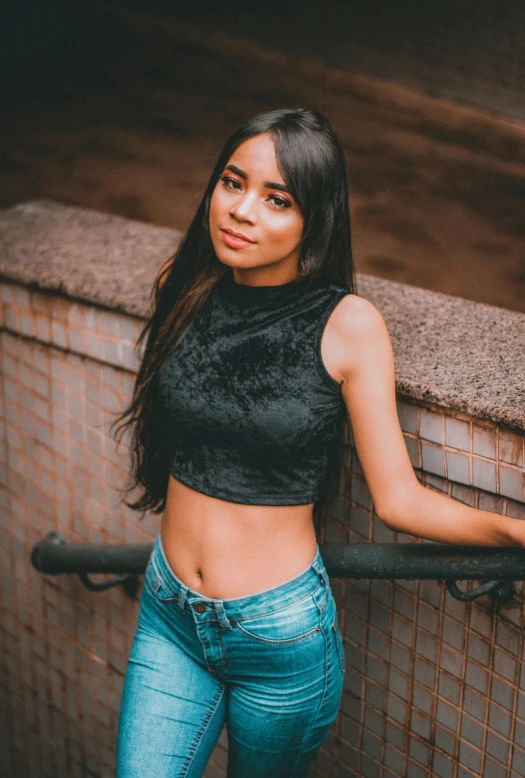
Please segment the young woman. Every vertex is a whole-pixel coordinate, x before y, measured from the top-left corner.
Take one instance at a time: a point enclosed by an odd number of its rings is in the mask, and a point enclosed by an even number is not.
[[[202,775],[223,726],[228,725],[228,778],[297,778],[306,775],[338,712],[344,679],[344,651],[331,589],[316,540],[314,521],[330,493],[330,478],[338,473],[343,422],[348,414],[358,454],[380,519],[394,529],[441,542],[488,545],[524,545],[525,523],[475,509],[420,486],[411,465],[397,418],[393,354],[384,321],[374,306],[356,294],[351,255],[347,183],[343,151],[328,121],[316,110],[275,110],[255,117],[227,138],[195,216],[173,260],[164,267],[155,286],[155,309],[140,338],[146,345],[130,408],[120,417],[120,431],[131,426],[134,482],[142,491],[131,507],[163,515],[144,580],[137,628],[127,670],[119,720],[116,778],[196,778]]]

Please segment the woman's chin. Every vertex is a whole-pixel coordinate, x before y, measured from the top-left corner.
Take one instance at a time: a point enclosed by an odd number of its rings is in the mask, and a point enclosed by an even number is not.
[[[253,257],[249,260],[239,252],[231,251],[216,251],[216,256],[223,265],[231,267],[241,267],[246,268],[250,266],[250,261],[253,265]]]

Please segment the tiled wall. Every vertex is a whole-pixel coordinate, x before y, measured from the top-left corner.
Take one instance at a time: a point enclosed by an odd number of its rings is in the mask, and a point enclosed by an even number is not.
[[[508,515],[525,518],[524,513],[516,514],[511,511],[520,510],[518,506],[513,506],[512,501],[523,503],[525,499],[524,458],[524,436],[486,421],[480,421],[459,412],[450,413],[438,408],[420,408],[405,403],[399,410],[400,421],[406,436],[407,447],[414,467],[421,468],[426,472],[465,486],[471,486],[500,496],[501,513],[509,511]],[[495,510],[489,503],[486,509]]]
[[[30,548],[51,530],[58,530],[67,540],[81,542],[144,542],[152,539],[154,521],[141,523],[117,502],[116,489],[124,480],[124,457],[118,455],[106,429],[110,412],[118,409],[130,394],[134,376],[125,368],[138,322],[23,289],[1,287],[4,331],[1,335],[1,397],[0,454],[2,634],[0,715],[5,717],[0,726],[0,774],[9,778],[113,776],[115,713],[118,706],[136,606],[119,588],[97,595],[86,590],[75,576],[42,576],[29,563]],[[79,355],[83,350],[98,357],[118,356],[121,368]]]
[[[29,557],[32,546],[53,528],[72,542],[151,542],[160,522],[157,516],[141,521],[118,501],[117,490],[126,480],[126,451],[117,452],[107,429],[111,416],[130,399],[136,362],[133,347],[141,321],[62,298],[5,284],[0,286],[2,305],[0,442],[1,558],[2,594],[0,684],[0,774],[7,777],[110,778],[113,774],[116,719],[127,658],[136,622],[137,603],[118,588],[101,593],[88,592],[75,576],[42,576],[30,566]],[[394,778],[422,776],[512,778],[525,774],[525,672],[521,672],[523,648],[523,586],[517,586],[518,596],[494,615],[487,597],[471,605],[455,601],[438,582],[345,581],[332,579],[347,656],[346,686],[339,717],[319,754],[313,775]],[[399,414],[411,458],[421,481],[472,505],[524,519],[524,436],[470,416],[399,398]],[[344,495],[335,495],[323,535],[327,542],[395,541],[395,535],[377,520],[354,448],[349,446]],[[226,739],[224,730],[205,775],[225,776]]]
[[[325,759],[339,762],[337,775],[390,778],[458,777],[515,778],[525,775],[525,652],[523,637],[523,583],[516,584],[516,597],[495,614],[488,596],[474,603],[462,603],[449,596],[444,583],[431,581],[332,581],[340,611],[340,622],[344,636],[347,664],[347,680],[338,724]],[[525,506],[516,487],[508,487],[514,478],[522,489],[524,437],[454,412],[454,416],[436,407],[417,407],[406,400],[398,404],[399,416],[417,475],[425,485],[476,507],[525,520]],[[334,501],[325,531],[326,542],[387,542],[412,540],[389,530],[377,519],[355,450],[350,448],[346,493]],[[441,475],[420,470],[421,461]],[[450,480],[453,472],[461,474],[462,483]],[[485,481],[479,481],[479,474],[486,472]]]

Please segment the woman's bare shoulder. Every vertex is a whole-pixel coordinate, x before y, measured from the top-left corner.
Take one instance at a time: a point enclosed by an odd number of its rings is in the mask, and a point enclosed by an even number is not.
[[[343,297],[334,310],[329,322],[330,333],[328,337],[332,343],[333,352],[336,356],[336,362],[334,366],[338,375],[343,376],[353,373],[358,366],[363,363],[363,358],[372,356],[375,351],[381,351],[386,347],[391,350],[390,338],[382,315],[375,305],[366,299],[355,294],[348,294]]]
[[[380,312],[372,302],[356,294],[349,293],[343,297],[334,310],[330,323],[335,334],[345,338],[358,334],[374,336],[384,332],[386,328],[383,317]]]

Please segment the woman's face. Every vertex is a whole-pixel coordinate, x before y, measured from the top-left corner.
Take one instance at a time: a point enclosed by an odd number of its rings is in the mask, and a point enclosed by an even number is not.
[[[221,262],[234,268],[234,276],[237,282],[264,284],[284,283],[294,278],[297,273],[299,256],[299,246],[302,235],[304,222],[297,204],[287,189],[278,168],[273,140],[267,132],[253,137],[241,144],[232,155],[222,173],[213,192],[210,204],[209,223],[211,238],[216,255]]]

